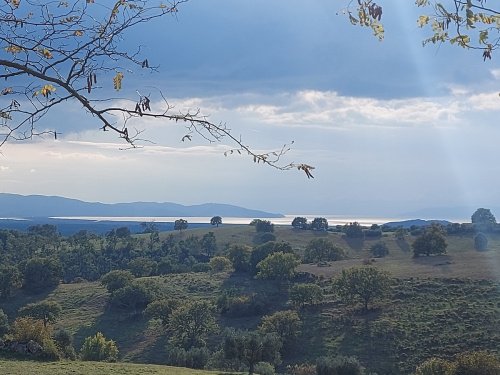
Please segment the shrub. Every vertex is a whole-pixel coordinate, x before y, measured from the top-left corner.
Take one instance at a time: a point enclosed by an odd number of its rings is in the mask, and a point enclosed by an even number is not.
[[[265,232],[261,233],[257,233],[253,238],[253,240],[252,240],[255,245],[260,245],[269,242],[276,241],[276,236],[272,233],[268,232]]]
[[[485,234],[484,234],[480,232],[474,238],[474,247],[476,250],[483,251],[487,249],[488,245],[488,239]]]
[[[316,366],[311,364],[295,364],[295,365],[287,367],[287,373],[291,375],[316,375]]]
[[[339,356],[335,357],[324,357],[319,359],[317,363],[316,368],[317,375],[360,375],[363,373],[362,368],[359,362],[355,357],[350,357]]]
[[[220,256],[216,256],[211,259],[209,263],[212,272],[217,273],[224,272],[229,270],[232,268],[232,264],[230,260],[228,258]]]
[[[483,351],[479,351],[477,352],[463,353],[456,358],[452,375],[496,375],[500,374],[500,361],[493,355]]]
[[[2,336],[9,331],[9,329],[8,316],[6,315],[2,309],[0,309],[0,337]]]
[[[76,358],[76,354],[75,350],[73,346],[73,338],[70,332],[63,329],[59,329],[54,335],[54,340],[59,350],[63,357],[68,359],[75,360]]]
[[[206,273],[211,271],[212,269],[209,263],[196,263],[191,267],[192,272],[199,273]]]
[[[130,284],[135,277],[130,271],[126,270],[113,270],[104,275],[101,279],[101,284],[106,286],[107,290],[111,293],[118,289],[122,288]]]
[[[267,362],[258,362],[255,366],[254,370],[256,374],[263,375],[274,375],[275,373],[275,369],[273,365]]]
[[[371,246],[370,250],[373,256],[378,258],[385,257],[389,252],[387,245],[383,242],[379,242]]]
[[[107,340],[101,332],[99,332],[94,336],[90,336],[85,339],[80,352],[81,359],[85,361],[103,361],[114,362],[117,360],[119,351],[116,343],[112,340]]]
[[[415,375],[452,375],[452,367],[453,369],[452,363],[446,360],[438,358],[432,358],[427,360],[418,366],[414,374]]]
[[[317,304],[322,302],[324,297],[321,287],[315,284],[296,284],[291,287],[290,293],[290,299],[291,303],[295,306],[302,307],[308,304],[312,305]]]
[[[322,238],[318,238],[310,241],[305,249],[304,256],[304,262],[314,262],[335,261],[343,259],[347,256],[345,252],[341,247],[336,246],[330,241]]]
[[[206,347],[198,348],[191,348],[190,350],[186,350],[183,348],[173,347],[167,351],[167,364],[172,366],[181,367],[186,367],[196,369],[203,369],[206,367],[207,363],[210,358],[210,351]]]

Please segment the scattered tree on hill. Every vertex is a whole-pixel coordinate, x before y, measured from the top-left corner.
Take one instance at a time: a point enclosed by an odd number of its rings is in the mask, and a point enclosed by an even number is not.
[[[116,343],[112,340],[107,340],[101,332],[97,332],[95,336],[90,336],[85,339],[83,343],[82,347],[80,351],[80,356],[83,361],[100,361],[115,362],[118,358],[119,351]]]
[[[174,310],[179,307],[180,303],[177,299],[158,299],[160,300],[155,300],[147,305],[147,307],[144,312],[147,317],[161,320],[163,326],[167,326],[171,315]]]
[[[375,299],[384,297],[388,292],[390,281],[388,274],[371,266],[365,266],[361,267],[355,267],[342,271],[342,274],[334,280],[335,289],[339,296],[347,303],[352,303],[357,299],[361,300],[363,304],[363,309],[367,312],[369,303]]]
[[[127,267],[130,271],[136,277],[147,277],[155,274],[157,269],[157,263],[154,261],[146,257],[138,257],[133,259],[128,262]]]
[[[263,334],[259,332],[245,332],[238,331],[227,334],[224,340],[223,347],[224,354],[226,359],[237,360],[241,362],[247,366],[249,375],[254,373],[256,364],[260,362],[268,362],[274,364],[280,363],[280,352],[282,344],[280,339],[274,334]]]
[[[256,247],[252,251],[250,258],[250,269],[253,274],[256,274],[258,270],[257,267],[258,263],[265,259],[268,256],[274,253],[278,252],[289,253],[293,253],[293,250],[291,246],[288,242],[268,242]]]
[[[310,241],[305,249],[304,256],[304,261],[310,263],[316,263],[328,261],[335,261],[343,259],[347,256],[345,252],[341,247],[335,245],[330,241],[326,239],[322,238],[318,238]]]
[[[307,229],[308,225],[307,219],[304,217],[295,217],[293,220],[291,225],[296,229]]]
[[[38,293],[47,288],[56,286],[59,284],[62,274],[62,269],[59,260],[55,258],[34,257],[28,260],[23,270],[23,287],[30,292]]]
[[[295,276],[296,268],[300,263],[296,255],[289,253],[284,253],[280,251],[272,254],[268,256],[263,260],[257,264],[258,273],[257,274],[257,278],[264,279],[269,279],[281,281],[286,281],[291,279]]]
[[[60,353],[52,337],[52,329],[50,325],[45,326],[42,320],[38,320],[31,317],[18,317],[12,325],[10,333],[12,336],[12,340],[21,343],[28,343],[29,341],[33,341],[41,346],[42,352],[38,354],[41,358],[49,360],[60,360]]]
[[[446,253],[447,244],[446,241],[445,233],[441,226],[437,224],[433,224],[430,226],[425,228],[420,236],[418,236],[412,245],[414,252],[414,256],[417,257],[421,255],[426,255],[426,256]]]
[[[268,220],[254,219],[250,224],[255,226],[256,232],[261,233],[266,232],[270,232],[270,233],[274,232],[274,224],[273,224]]]
[[[319,231],[326,231],[328,228],[328,222],[326,218],[320,217],[316,217],[318,218],[314,218],[310,226],[312,230]]]
[[[201,300],[197,301],[189,302],[180,306],[173,311],[170,317],[169,328],[172,333],[171,341],[176,345],[188,349],[192,347],[201,347],[206,345],[205,341],[208,335],[219,330],[214,316],[215,308],[211,303]]]
[[[281,340],[283,344],[283,349],[289,349],[294,346],[299,335],[302,324],[301,320],[297,312],[292,310],[288,310],[286,311],[279,311],[272,314],[264,316],[261,321],[261,323],[258,328],[263,334],[276,334]]]
[[[348,238],[363,238],[364,236],[363,230],[361,226],[358,222],[353,222],[348,224],[344,225],[343,231]]]
[[[471,217],[471,222],[474,224],[496,224],[496,220],[495,216],[491,213],[490,209],[480,208],[478,208],[473,214]]]
[[[41,320],[46,328],[49,323],[55,323],[62,311],[62,309],[59,303],[52,301],[43,301],[38,303],[32,303],[28,304],[20,309],[18,315],[24,317],[31,317],[37,320]]]
[[[145,309],[149,303],[150,303],[156,298],[156,289],[149,283],[139,281],[135,281],[121,288],[114,290],[111,296],[110,303],[113,307],[121,309],[132,310],[137,313]]]
[[[222,218],[219,216],[215,216],[211,218],[210,223],[213,227],[215,225],[217,227],[222,224]]]
[[[231,245],[228,252],[228,257],[232,263],[232,265],[236,272],[245,272],[249,271],[250,267],[250,259],[252,252],[251,248],[245,245]]]
[[[385,257],[389,252],[389,250],[387,246],[384,242],[377,242],[370,247],[370,250],[373,256],[377,258]]]
[[[5,299],[9,297],[14,290],[22,285],[22,278],[20,273],[17,267],[13,266],[5,265],[0,265],[0,299]]]
[[[400,227],[396,229],[394,233],[395,238],[399,241],[404,241],[406,236],[408,235],[408,230],[404,228]]]
[[[222,256],[217,256],[210,259],[210,260],[209,264],[212,272],[217,273],[229,271],[231,269],[232,265],[231,261],[227,258]]]
[[[480,232],[474,236],[474,248],[477,250],[482,251],[487,250],[488,244],[488,239],[486,235],[485,234]]]
[[[68,331],[64,329],[60,329],[55,332],[54,336],[54,340],[61,353],[63,357],[71,360],[75,360],[77,356],[75,349],[73,345],[73,335]]]
[[[335,375],[339,374],[346,375],[363,375],[363,369],[361,365],[358,360],[354,357],[337,356],[335,357],[323,357],[319,359],[316,364],[316,375]]]
[[[133,274],[128,270],[113,270],[104,275],[101,279],[101,284],[107,287],[108,292],[112,293],[116,290],[124,287],[131,284],[135,278]]]
[[[323,301],[324,297],[322,288],[318,285],[314,284],[296,284],[291,287],[289,295],[290,300],[293,305],[297,307],[303,307],[307,305],[313,305],[321,303]]]
[[[202,249],[209,258],[213,256],[217,251],[217,246],[215,234],[212,232],[207,232],[202,238],[201,243],[201,247]]]
[[[181,234],[182,230],[184,230],[188,228],[188,224],[187,220],[183,219],[176,219],[174,223],[174,230],[178,230]]]

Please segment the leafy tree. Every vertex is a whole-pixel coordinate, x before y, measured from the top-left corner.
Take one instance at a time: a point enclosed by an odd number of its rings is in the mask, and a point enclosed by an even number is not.
[[[290,290],[290,300],[293,305],[299,307],[303,307],[306,305],[313,305],[318,304],[322,302],[324,298],[323,291],[319,285],[313,284],[294,284]]]
[[[136,312],[140,311],[146,308],[146,306],[154,300],[156,296],[156,292],[151,285],[141,282],[136,281],[121,288],[114,291],[111,296],[110,302],[112,306],[122,309],[134,310]]]
[[[19,311],[19,316],[27,317],[26,316],[34,318],[34,319],[43,321],[45,327],[50,323],[54,323],[61,314],[62,309],[59,303],[52,301],[41,301],[43,302],[29,304],[23,307]]]
[[[174,230],[179,230],[177,231],[182,232],[182,230],[184,230],[188,228],[188,224],[187,220],[183,219],[176,219],[174,223]]]
[[[472,352],[460,354],[455,360],[452,375],[496,375],[500,374],[500,362],[498,358],[492,354],[482,351]]]
[[[371,266],[365,266],[361,267],[355,267],[342,271],[342,274],[334,281],[335,288],[339,296],[348,303],[351,303],[358,299],[362,300],[364,311],[368,310],[368,305],[376,298],[384,297],[388,292],[390,281],[388,274]]]
[[[55,258],[34,257],[28,260],[23,270],[23,279],[24,277],[23,287],[29,291],[37,293],[49,287],[55,286],[59,284],[62,273],[62,269],[59,261]]]
[[[250,269],[252,273],[256,274],[258,270],[257,269],[257,265],[268,256],[274,253],[278,252],[289,253],[293,253],[293,250],[291,246],[288,242],[268,242],[254,248],[251,254],[250,259]]]
[[[208,257],[212,257],[217,251],[217,246],[215,234],[212,232],[207,232],[202,238],[201,243],[201,247],[202,249]]]
[[[133,259],[128,262],[127,266],[132,273],[136,277],[147,277],[155,274],[157,267],[157,263],[149,258],[143,257],[138,257]]]
[[[124,287],[131,284],[135,278],[133,274],[128,270],[113,270],[104,275],[101,279],[101,284],[107,287],[108,292],[112,293],[116,290]]]
[[[0,265],[0,298],[4,299],[9,297],[14,289],[19,288],[22,284],[22,278],[20,273],[17,267],[13,266],[5,265]]]
[[[174,310],[179,307],[180,303],[177,299],[160,299],[159,300],[155,300],[148,304],[144,312],[149,318],[160,319],[162,323],[162,325],[167,326],[171,315]]]
[[[273,253],[257,264],[258,273],[257,274],[257,278],[265,279],[269,279],[281,281],[286,281],[292,279],[295,275],[295,269],[301,263],[294,254],[288,253],[284,253],[280,251],[280,252]]]
[[[6,333],[9,331],[9,323],[7,314],[1,309],[0,310],[0,338]]]
[[[73,360],[77,357],[75,349],[73,345],[73,338],[72,334],[68,331],[64,329],[60,329],[54,333],[54,340],[62,355],[66,358]]]
[[[263,334],[259,332],[244,332],[238,331],[227,334],[224,340],[223,346],[224,354],[226,359],[238,360],[248,366],[248,372],[250,375],[254,373],[256,364],[260,362],[279,363],[280,359],[281,340],[275,334]]]
[[[408,230],[404,228],[400,227],[401,228],[397,228],[394,233],[395,238],[399,241],[403,241],[408,234]]]
[[[381,258],[386,256],[389,252],[389,250],[387,246],[384,242],[377,242],[370,247],[370,250],[373,256],[377,258]]]
[[[32,340],[42,347],[42,352],[37,354],[43,359],[52,360],[56,360],[60,359],[60,354],[55,342],[52,338],[52,330],[50,326],[45,326],[42,320],[38,320],[31,317],[18,317],[12,325],[11,330],[12,339],[17,342],[26,343]]]
[[[272,242],[276,241],[276,237],[273,233],[269,232],[258,232],[260,233],[256,233],[252,240],[252,241],[255,245],[259,245],[264,244],[268,242]]]
[[[328,222],[326,218],[320,217],[316,217],[318,218],[314,218],[310,226],[312,230],[319,231],[326,231],[328,228]]]
[[[83,361],[100,361],[115,362],[118,358],[119,351],[116,343],[112,340],[107,340],[101,332],[97,332],[96,335],[87,337],[84,341],[82,347],[80,351],[80,356]]]
[[[222,224],[222,218],[219,216],[215,216],[211,218],[210,223],[213,227],[215,225],[217,227]]]
[[[186,348],[205,346],[205,340],[208,334],[215,332],[218,328],[214,315],[215,309],[213,305],[206,301],[199,300],[197,301],[189,302],[180,306],[173,311],[170,318],[169,327],[172,333],[172,342],[177,345],[180,345]]]
[[[348,238],[363,238],[364,236],[363,230],[361,226],[358,222],[351,222],[353,223],[346,224],[343,229],[343,230],[345,234]]]
[[[490,231],[494,227],[496,223],[496,219],[489,209],[482,208],[478,208],[471,217],[471,221],[475,228],[481,230],[486,231]]]
[[[417,257],[421,255],[431,255],[447,253],[446,252],[447,245],[444,231],[440,225],[433,224],[432,226],[426,227],[421,235],[417,237],[412,246],[414,250],[414,256]]]
[[[250,267],[250,258],[252,253],[252,249],[245,245],[231,245],[228,252],[228,257],[232,264],[232,265],[236,272],[244,272],[249,271]]]
[[[168,347],[166,363],[171,366],[180,367],[184,367],[196,369],[204,369],[208,362],[210,358],[210,351],[206,347],[196,348],[192,348],[188,350],[178,347],[173,347],[169,348]]]
[[[211,270],[216,273],[223,272],[227,271],[231,269],[232,265],[231,261],[228,258],[220,256],[219,256],[212,258],[209,263]]]
[[[308,225],[307,220],[305,217],[295,217],[293,220],[291,225],[296,229],[307,229]]]
[[[480,232],[474,236],[474,247],[476,250],[483,251],[487,249],[488,245],[488,239],[485,234]]]
[[[256,220],[253,220],[256,230],[258,233],[267,232],[274,232],[274,224],[273,224],[268,220],[254,219]]]
[[[363,371],[362,367],[358,360],[354,357],[337,356],[335,357],[323,357],[318,360],[316,366],[316,371],[317,375],[362,375]]]
[[[280,338],[283,344],[283,348],[286,349],[291,348],[295,343],[298,336],[299,336],[302,323],[300,318],[296,311],[290,310],[285,311],[279,311],[263,317],[259,326],[259,330],[264,333],[274,333]]]
[[[304,256],[304,261],[312,263],[328,261],[335,261],[343,259],[346,257],[345,251],[340,247],[336,246],[330,241],[326,239],[322,238],[318,238],[310,241],[305,249]]]
[[[120,239],[127,239],[131,236],[131,232],[129,228],[127,227],[120,227],[115,230],[115,232],[116,236]]]

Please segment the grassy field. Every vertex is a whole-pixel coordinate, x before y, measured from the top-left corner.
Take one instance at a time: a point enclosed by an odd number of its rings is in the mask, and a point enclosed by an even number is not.
[[[0,374],[5,375],[25,375],[29,374],[44,375],[94,375],[98,374],[115,375],[211,375],[221,374],[221,372],[206,371],[166,366],[137,364],[115,363],[85,362],[67,362],[63,361],[46,363],[42,362],[0,360]]]
[[[300,255],[311,239],[320,237],[327,238],[347,251],[349,258],[323,266],[304,264],[299,269],[319,276],[321,285],[327,294],[327,301],[320,306],[300,311],[303,327],[298,346],[284,358],[282,371],[287,364],[313,362],[321,355],[334,354],[355,355],[367,367],[381,374],[406,374],[411,372],[418,363],[434,355],[450,358],[459,352],[484,348],[498,353],[500,340],[500,236],[490,237],[488,250],[481,252],[474,250],[472,237],[448,236],[448,254],[434,257],[413,258],[411,248],[414,238],[408,236],[405,241],[397,241],[391,233],[377,240],[347,240],[338,233],[318,233],[294,230],[289,227],[275,227],[277,241],[288,241]],[[75,336],[75,345],[78,349],[84,338],[99,331],[119,344],[121,361],[165,364],[168,336],[159,322],[147,320],[144,316],[109,309],[108,293],[98,282],[76,284],[61,284],[55,289],[42,295],[30,296],[21,292],[8,302],[0,305],[12,319],[19,307],[31,302],[53,300],[61,304],[63,312],[56,325],[70,330]],[[191,273],[168,275],[148,278],[157,288],[162,295],[182,300],[205,298],[214,300],[226,291],[238,295],[259,295],[265,302],[265,312],[259,315],[243,317],[218,316],[220,327],[256,329],[263,314],[289,308],[287,289],[272,283],[253,279],[245,275]],[[390,297],[383,301],[378,301],[370,313],[362,314],[357,306],[346,306],[339,301],[330,280],[343,269],[364,263],[371,258],[370,247],[379,240],[385,242],[389,249],[389,255],[372,263],[376,267],[389,272],[394,279]],[[214,231],[221,251],[231,243],[252,244],[256,229],[247,225],[188,230],[176,237],[201,236],[209,231]],[[31,373],[43,374],[46,364],[20,362],[19,366],[43,366],[42,370],[23,370],[6,374]],[[134,373],[163,374],[164,369],[138,365]],[[78,363],[71,374],[85,374],[87,364]],[[112,374],[121,365],[102,365],[111,367],[98,373]],[[0,375],[6,367],[10,362],[0,362]],[[218,341],[214,338],[210,343],[214,350]],[[55,368],[50,374],[59,374]],[[72,366],[63,362],[60,366]]]

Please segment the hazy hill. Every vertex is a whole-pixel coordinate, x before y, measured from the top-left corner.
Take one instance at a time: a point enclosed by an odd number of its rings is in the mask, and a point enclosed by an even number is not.
[[[204,216],[241,217],[255,218],[262,217],[272,218],[281,217],[284,215],[256,210],[225,204],[210,203],[188,206],[167,202],[162,203],[152,202],[140,202],[109,204],[94,202],[85,202],[80,200],[54,196],[30,195],[26,196],[14,194],[0,193],[0,217],[11,218],[82,216],[103,216],[116,217],[125,216],[188,217]]]

